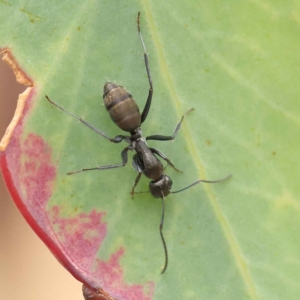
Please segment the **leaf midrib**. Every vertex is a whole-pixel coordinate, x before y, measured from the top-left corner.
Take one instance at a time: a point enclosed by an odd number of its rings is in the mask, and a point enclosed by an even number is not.
[[[258,299],[257,292],[247,264],[243,257],[241,249],[227,219],[218,204],[212,185],[205,185],[204,189],[210,202],[211,206],[223,232],[233,256],[240,274],[251,299]],[[163,45],[156,29],[151,7],[149,0],[142,2],[144,6],[144,11],[147,11],[146,18],[151,33],[155,51],[157,53],[159,69],[166,86],[168,89],[175,109],[177,113],[178,118],[182,115],[182,111],[177,91],[169,69],[166,63],[166,57]],[[206,178],[205,173],[206,175],[205,169],[196,146],[192,139],[186,137],[191,136],[189,126],[185,125],[181,130],[184,131],[183,137],[185,138],[187,147],[197,167],[199,178]]]

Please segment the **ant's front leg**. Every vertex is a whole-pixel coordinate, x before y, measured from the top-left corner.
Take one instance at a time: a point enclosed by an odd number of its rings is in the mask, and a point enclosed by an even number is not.
[[[138,174],[135,180],[134,184],[132,188],[131,194],[132,196],[132,200],[134,197],[134,192],[135,188],[137,185],[141,177],[142,173],[142,169],[137,158],[137,154],[136,153],[133,157],[132,164],[135,170],[137,170]]]
[[[162,152],[155,148],[150,148],[150,149],[152,153],[157,155],[167,162],[167,164],[171,166],[174,170],[178,172],[182,172],[181,170],[177,169],[173,163],[165,156]]]

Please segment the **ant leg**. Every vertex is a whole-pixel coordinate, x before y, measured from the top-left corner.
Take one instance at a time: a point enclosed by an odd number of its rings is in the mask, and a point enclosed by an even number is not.
[[[142,36],[140,29],[140,11],[138,14],[137,20],[138,32],[142,45],[144,52],[144,57],[145,65],[147,73],[149,84],[149,91],[147,100],[145,106],[141,115],[141,123],[143,123],[147,117],[148,113],[150,109],[152,98],[153,92],[153,88],[151,75],[150,70],[148,59],[148,55],[147,54],[146,49]]]
[[[131,194],[132,196],[132,200],[134,197],[134,190],[138,183],[141,177],[142,173],[141,171],[140,174],[139,172],[135,180],[134,184],[132,188]]]
[[[107,139],[114,143],[118,143],[122,141],[122,140],[127,138],[125,137],[127,136],[119,135],[114,138],[111,138],[109,137],[103,132],[96,128],[92,125],[87,122],[81,118],[68,111],[53,101],[46,95],[46,99],[52,104],[60,109],[74,118],[78,120],[82,123],[102,136]]]
[[[122,160],[122,164],[118,164],[110,165],[100,166],[92,168],[85,168],[72,172],[68,172],[67,175],[71,175],[86,171],[97,170],[103,170],[117,168],[125,166],[128,160],[128,153],[127,153],[130,148],[128,147],[127,147],[123,149],[121,153]]]
[[[168,165],[169,165],[175,170],[178,172],[182,172],[181,170],[177,169],[173,163],[160,151],[155,148],[148,148],[152,151],[151,152],[157,155],[166,161]]]
[[[133,185],[131,193],[132,197],[133,200],[134,196],[134,190],[138,183],[141,177],[143,170],[142,172],[142,167],[139,162],[137,157],[137,153],[136,155],[135,153],[132,159],[132,164],[135,170],[139,173],[136,178],[135,181],[134,185]]]
[[[193,110],[195,109],[193,108],[192,108],[186,112],[182,117],[180,121],[177,125],[172,136],[154,135],[153,135],[146,137],[146,140],[152,140],[167,141],[174,140],[177,134],[181,127],[181,125],[185,116]]]

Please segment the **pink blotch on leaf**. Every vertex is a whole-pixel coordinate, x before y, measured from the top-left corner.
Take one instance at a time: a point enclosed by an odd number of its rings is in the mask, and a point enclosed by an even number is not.
[[[60,216],[61,209],[57,206],[47,209],[48,202],[52,194],[53,186],[56,175],[56,168],[52,160],[52,149],[41,136],[31,133],[26,138],[22,137],[24,117],[17,126],[4,156],[0,157],[0,163],[6,183],[18,207],[28,222],[57,258],[77,279],[92,288],[96,288],[100,285],[107,291],[114,294],[119,300],[149,300],[153,298],[154,290],[154,282],[148,282],[143,285],[139,284],[127,285],[124,280],[124,272],[120,261],[125,252],[123,246],[113,253],[108,261],[97,259],[97,253],[107,233],[106,225],[103,221],[104,212],[93,210],[89,213],[82,213],[70,218],[64,218]],[[24,108],[24,116],[29,112],[32,102],[33,90]]]
[[[5,178],[8,174],[11,179],[7,179],[7,184],[13,196],[15,188],[20,198],[14,197],[15,202],[24,216],[31,225],[31,216],[35,220],[42,229],[47,231],[48,224],[46,210],[46,205],[52,194],[53,183],[56,176],[56,168],[52,162],[52,148],[45,142],[41,136],[31,133],[22,142],[21,135],[22,132],[20,124],[16,129],[6,153],[6,165],[3,171]]]
[[[66,256],[75,264],[80,267],[80,272],[85,273],[86,278],[91,278],[96,282],[105,290],[112,293],[117,299],[144,300],[152,300],[154,292],[154,282],[148,282],[144,285],[129,285],[124,282],[124,272],[122,267],[120,261],[126,250],[122,247],[111,255],[110,259],[106,261],[97,258],[97,253],[107,233],[106,223],[103,222],[104,212],[98,212],[94,209],[89,214],[81,213],[73,217],[63,218],[60,213],[61,209],[57,206],[53,206],[52,211],[51,218],[56,235]]]
[[[97,254],[98,249],[100,248],[107,233],[106,223],[102,222],[102,219],[105,214],[104,212],[98,212],[94,209],[89,213],[80,213],[73,217],[62,217],[60,214],[60,209],[57,205],[52,208],[51,218],[53,229],[57,238],[58,239],[63,250],[69,256],[71,260],[79,265],[83,272],[89,273],[91,268],[93,268],[93,263]]]
[[[148,282],[143,285],[137,284],[129,285],[124,282],[124,272],[122,267],[120,264],[120,260],[124,254],[125,251],[123,247],[122,247],[114,253],[113,253],[108,261],[102,261],[98,260],[97,276],[101,277],[102,285],[103,288],[108,291],[114,291],[114,297],[117,297],[119,299],[142,300],[149,300],[153,299],[154,291],[154,282]]]
[[[26,190],[31,193],[27,193],[35,196],[30,199],[26,199],[29,201],[33,201],[37,200],[35,204],[44,207],[48,200],[51,196],[52,190],[52,182],[56,175],[56,169],[51,163],[51,157],[52,151],[50,147],[44,141],[41,137],[34,134],[29,134],[24,143],[22,152],[23,162],[20,167],[20,171],[22,175],[21,183],[26,189]]]

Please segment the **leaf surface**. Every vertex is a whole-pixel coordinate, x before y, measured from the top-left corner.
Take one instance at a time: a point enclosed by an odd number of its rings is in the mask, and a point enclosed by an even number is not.
[[[34,81],[34,89],[28,99],[24,114],[5,153],[1,157],[2,170],[12,196],[26,219],[64,266],[78,279],[93,288],[100,287],[119,300],[151,299],[298,299],[299,289],[299,199],[298,137],[299,119],[299,7],[295,2],[219,1],[208,3],[174,1],[167,3],[152,1],[97,1],[75,2],[1,1],[0,19],[5,21],[0,28],[0,47],[9,47],[22,68]],[[185,118],[182,128],[174,142],[149,141],[149,145],[159,149],[168,156],[183,173],[178,173],[168,167],[165,172],[172,178],[174,191],[183,188],[198,179],[216,180],[233,173],[231,180],[214,185],[202,184],[167,198],[164,232],[169,252],[169,266],[164,276],[160,274],[164,255],[159,233],[161,202],[147,194],[137,194],[133,201],[129,193],[137,173],[128,162],[127,167],[111,170],[86,172],[70,176],[66,174],[84,167],[121,163],[120,153],[126,144],[113,144],[47,102],[45,95],[112,137],[122,133],[110,119],[102,103],[102,92],[105,81],[116,81],[130,91],[141,109],[145,103],[149,89],[136,23],[137,11],[141,11],[141,29],[147,48],[154,87],[154,96],[150,113],[143,126],[144,135],[162,134],[170,135],[183,114],[191,107],[196,109]],[[136,190],[147,191],[149,180],[143,177]]]

